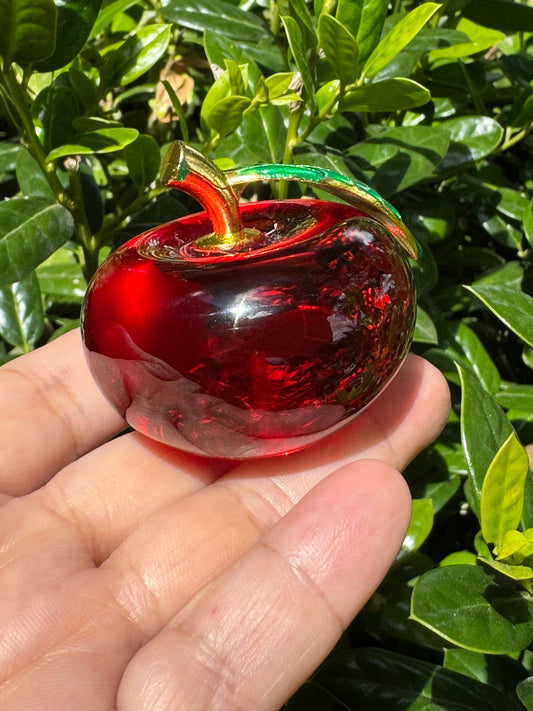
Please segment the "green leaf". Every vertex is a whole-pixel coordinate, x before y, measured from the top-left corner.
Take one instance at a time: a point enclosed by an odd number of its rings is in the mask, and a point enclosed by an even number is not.
[[[207,57],[210,64],[223,68],[225,60],[229,59],[233,61],[239,66],[247,65],[248,69],[249,79],[252,90],[254,90],[262,76],[261,72],[252,57],[247,46],[241,42],[237,44],[226,36],[217,31],[209,29],[205,31],[204,38],[204,46]]]
[[[363,67],[363,76],[372,77],[382,70],[418,33],[426,23],[442,5],[431,2],[426,2],[414,8],[390,30],[374,49]]]
[[[524,488],[529,469],[528,455],[516,436],[514,431],[500,448],[491,463],[483,482],[480,501],[480,514],[481,530],[486,541],[500,546],[507,531],[517,528],[520,522],[524,503]]]
[[[160,11],[166,20],[175,23],[179,26],[187,27],[201,32],[208,30],[220,33],[239,42],[254,43],[270,42],[272,37],[263,21],[255,14],[242,9],[222,0],[188,0],[178,3],[173,0],[163,0]]]
[[[495,28],[504,32],[533,32],[533,7],[510,0],[470,0],[462,10],[463,15],[471,20],[487,27]]]
[[[12,143],[5,140],[0,143],[0,173],[7,172],[11,172],[15,170],[18,153],[24,149],[19,143]]]
[[[461,415],[461,438],[467,462],[469,477],[471,483],[475,512],[478,514],[483,483],[486,474],[492,461],[503,444],[513,432],[513,428],[492,396],[484,389],[476,376],[471,372],[458,366],[462,390]]]
[[[415,81],[404,78],[395,78],[381,81],[359,87],[347,92],[342,101],[340,107],[340,111],[351,111],[384,112],[404,110],[424,105],[430,101],[431,97],[430,92],[424,87]]]
[[[223,137],[235,131],[242,121],[244,111],[250,106],[251,101],[248,97],[242,96],[229,96],[216,103],[210,110],[205,117],[206,124],[216,133]]]
[[[417,308],[417,315],[414,335],[412,339],[416,342],[421,343],[438,344],[438,335],[434,324],[429,315],[419,306]]]
[[[336,76],[343,86],[355,82],[358,76],[358,47],[354,37],[339,21],[330,15],[324,14],[319,17],[318,28],[319,43]]]
[[[488,29],[472,22],[465,18],[461,18],[457,25],[457,30],[465,34],[471,41],[452,45],[452,46],[431,51],[429,58],[430,61],[434,61],[447,58],[452,59],[469,56],[488,49],[497,44],[504,39],[505,35],[500,32]]]
[[[309,62],[302,48],[302,44],[303,40],[301,31],[296,21],[291,16],[283,16],[282,19],[290,49],[297,68],[301,75],[308,102],[311,107],[314,106],[314,86],[309,67]]]
[[[372,181],[372,185],[381,195],[388,196],[406,189],[420,181],[432,176],[448,149],[449,139],[447,133],[438,128],[422,126],[403,126],[383,130],[375,136],[359,143],[349,150],[348,154]],[[381,86],[380,83],[368,86]],[[395,82],[401,80],[387,80]]]
[[[360,20],[356,38],[359,49],[359,60],[362,66],[379,42],[389,5],[387,0],[361,0],[362,7]]]
[[[51,201],[55,201],[56,197],[39,165],[31,155],[27,149],[21,148],[17,155],[16,164],[16,175],[19,186],[22,193],[29,197],[41,197],[46,198]]]
[[[44,325],[44,316],[40,288],[34,272],[24,280],[0,287],[0,335],[11,345],[20,347],[27,352],[38,340],[42,333]]]
[[[77,139],[76,143],[63,145],[51,151],[45,159],[50,162],[58,160],[59,158],[71,155],[79,155],[101,153],[109,153],[123,149],[126,146],[136,140],[139,134],[136,129],[128,128],[108,128],[84,134]]]
[[[99,34],[111,23],[114,18],[130,7],[136,4],[138,0],[115,0],[106,4],[100,11],[90,33],[90,38],[96,37]]]
[[[237,131],[224,140],[217,151],[217,157],[230,157],[239,165],[269,162],[282,162],[284,153],[286,134],[286,128],[282,111],[277,106],[263,106],[256,110],[246,114]]]
[[[519,706],[514,698],[503,692],[464,675],[429,662],[382,649],[366,647],[334,655],[314,676],[311,683],[330,694],[337,707],[352,711],[466,711],[519,711]]]
[[[32,111],[33,115],[42,126],[43,136],[42,140],[45,151],[49,151],[73,140],[77,134],[72,124],[76,118],[84,114],[85,109],[75,90],[70,73],[65,72],[59,75],[51,84],[40,91],[33,102]]]
[[[463,322],[451,324],[446,324],[442,326],[443,337],[449,337],[451,342],[444,351],[463,367],[469,368],[476,374],[485,390],[494,396],[500,388],[501,380],[498,370],[476,333]]]
[[[412,503],[412,509],[410,525],[397,558],[402,558],[414,551],[418,550],[427,537],[431,532],[433,525],[433,507],[431,499],[414,499]]]
[[[516,687],[516,693],[518,697],[527,710],[528,711],[533,711],[533,676],[531,676],[519,682]]]
[[[501,385],[500,391],[496,395],[496,399],[499,405],[505,408],[511,408],[516,410],[520,410],[524,412],[533,412],[533,385],[509,382],[504,381]]]
[[[528,345],[533,347],[533,297],[517,289],[500,285],[479,284],[464,287],[472,293],[504,323]]]
[[[40,265],[36,271],[39,281],[42,293],[56,301],[66,303],[81,304],[83,300],[87,286],[80,264],[72,261],[45,263]]]
[[[448,132],[450,143],[450,149],[440,165],[438,170],[445,171],[456,170],[461,166],[477,161],[487,156],[499,146],[503,136],[503,129],[496,120],[486,116],[469,116],[450,119],[441,123],[442,129]]]
[[[317,45],[317,37],[312,17],[306,4],[305,0],[290,0],[288,1],[290,13],[289,13],[297,22],[301,30],[305,46],[305,49],[311,52],[315,52]],[[281,14],[286,14],[283,10]]]
[[[363,10],[363,0],[338,0],[335,12],[336,19],[355,37],[357,37]]]
[[[533,249],[533,197],[528,205],[524,210],[522,218],[524,233],[529,244]]]
[[[141,134],[133,142],[128,144],[124,149],[124,155],[131,180],[137,187],[142,188],[146,187],[156,179],[159,172],[161,159],[160,150],[156,140],[151,136],[147,134]]]
[[[4,68],[14,61],[22,65],[44,59],[50,56],[55,49],[57,12],[54,0],[0,0],[0,55],[4,58]]]
[[[457,646],[479,652],[491,654],[510,654],[519,652],[527,647],[533,638],[533,603],[527,593],[513,583],[504,584],[491,573],[480,566],[461,565],[443,567],[432,570],[420,577],[413,591],[411,616],[421,624]]]
[[[0,204],[0,285],[21,281],[30,275],[33,270],[60,246],[73,236],[74,224],[71,214],[61,205],[38,198],[15,198]]]
[[[524,677],[524,668],[522,664],[508,657],[485,655],[465,649],[445,649],[444,654],[444,666],[448,669],[455,671],[501,691],[510,694],[511,698],[510,703],[515,703],[514,696],[514,690],[516,683]]]
[[[35,67],[40,72],[54,71],[67,65],[78,55],[88,38],[101,6],[102,0],[56,0],[57,12],[57,37],[55,49],[51,56],[37,63]]]
[[[127,85],[139,78],[146,72],[165,54],[170,40],[172,26],[167,24],[155,24],[142,27],[136,31],[123,43],[118,47],[105,55],[105,62],[101,70],[102,81],[105,87],[112,88],[118,85]]]

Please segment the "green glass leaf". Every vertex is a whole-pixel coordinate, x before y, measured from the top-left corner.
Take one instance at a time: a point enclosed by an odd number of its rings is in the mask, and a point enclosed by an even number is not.
[[[426,23],[442,5],[431,2],[426,2],[416,7],[400,20],[395,25],[383,38],[371,53],[363,68],[363,76],[372,77],[382,70],[418,33]]]
[[[483,481],[492,461],[503,444],[513,432],[512,426],[494,399],[483,387],[473,372],[458,366],[462,390],[461,415],[461,438],[467,462],[469,478],[471,485],[475,512],[479,514],[479,508]]]
[[[518,697],[526,709],[528,711],[533,711],[533,676],[531,676],[519,682],[516,687],[516,693]]]
[[[438,169],[442,171],[448,171],[455,170],[461,166],[475,162],[485,157],[498,147],[503,137],[503,130],[498,122],[488,116],[468,116],[450,119],[441,123],[442,129],[448,132],[450,141],[450,148]]]
[[[356,38],[359,49],[359,60],[362,66],[375,48],[379,43],[388,9],[389,5],[388,0],[362,0],[362,7],[360,20]]]
[[[330,662],[326,662],[313,678],[311,683],[328,692],[340,708],[356,711],[467,711],[519,711],[519,705],[512,696],[464,675],[429,662],[382,649],[366,647],[334,655]]]
[[[377,135],[362,141],[349,150],[348,154],[366,174],[377,191],[385,197],[406,189],[420,181],[428,178],[435,174],[435,170],[447,152],[449,144],[449,135],[439,128],[423,126],[403,126],[383,130]],[[380,86],[382,82],[368,86]],[[400,80],[387,80],[395,82]]]
[[[73,236],[74,224],[71,214],[61,205],[38,198],[16,198],[0,203],[0,285],[8,284],[22,280],[29,276],[33,270],[60,246]]]
[[[312,77],[310,72],[308,59],[302,48],[303,39],[301,31],[296,21],[291,16],[282,16],[282,20],[285,30],[291,53],[297,68],[300,73],[309,104],[312,108],[314,105],[314,87]]]
[[[54,202],[56,197],[39,165],[31,155],[27,149],[21,148],[17,155],[16,164],[16,176],[21,192],[28,197],[42,197]]]
[[[462,11],[463,15],[483,26],[497,29],[506,32],[533,32],[533,7],[511,0],[470,0]]]
[[[417,308],[417,315],[413,340],[417,342],[421,343],[438,344],[438,335],[434,324],[429,315],[419,306]]]
[[[137,187],[141,188],[146,187],[156,179],[159,172],[161,159],[160,150],[156,140],[151,136],[147,134],[141,134],[131,143],[124,148],[124,155],[131,180]]]
[[[519,652],[527,647],[533,638],[533,602],[523,589],[511,582],[504,584],[503,580],[479,566],[460,565],[437,568],[426,573],[420,577],[413,590],[411,616],[421,624],[457,646],[479,652],[491,654],[510,654]]]
[[[59,158],[71,155],[79,155],[103,153],[111,153],[122,149],[129,144],[136,140],[139,134],[136,129],[128,128],[108,128],[84,134],[77,139],[76,143],[63,145],[51,151],[48,155],[46,160],[50,162],[58,160]]]
[[[14,61],[23,65],[47,58],[51,55],[55,48],[56,34],[57,10],[53,0],[0,0],[0,54],[4,60],[4,68]]]
[[[11,345],[20,347],[27,352],[38,340],[42,333],[44,325],[44,317],[41,294],[38,281],[34,273],[21,281],[0,287],[0,335]]]
[[[340,105],[340,111],[353,111],[384,112],[404,110],[424,105],[430,101],[431,97],[430,92],[424,87],[415,81],[404,78],[395,78],[381,81],[355,88],[346,93]]]
[[[500,448],[493,459],[484,479],[481,492],[480,503],[480,514],[481,530],[486,541],[500,546],[507,531],[517,528],[520,522],[524,503],[524,488],[529,469],[529,462],[527,453],[514,432],[513,432]]]
[[[57,24],[56,45],[54,51],[50,56],[36,64],[35,68],[41,72],[54,71],[67,65],[78,55],[88,38],[103,0],[56,0],[57,13]]]
[[[105,87],[113,88],[118,85],[127,85],[139,78],[146,72],[165,54],[170,40],[172,26],[168,24],[155,24],[142,27],[129,36],[127,40],[105,55],[105,62],[101,70],[101,76]]]
[[[464,42],[440,49],[432,50],[429,56],[429,61],[436,61],[442,59],[455,59],[469,56],[488,49],[502,41],[505,36],[503,33],[483,27],[465,18],[461,18],[457,25],[457,30],[465,34],[470,41]]]
[[[412,510],[410,524],[397,558],[401,558],[419,549],[422,544],[430,533],[433,527],[433,507],[431,499],[414,499],[412,503]]]
[[[319,43],[336,76],[343,86],[355,82],[358,76],[358,47],[355,38],[340,22],[331,15],[324,14],[319,17],[318,28]]]
[[[500,285],[477,284],[465,287],[472,293],[504,323],[528,345],[533,347],[533,297],[517,289]]]

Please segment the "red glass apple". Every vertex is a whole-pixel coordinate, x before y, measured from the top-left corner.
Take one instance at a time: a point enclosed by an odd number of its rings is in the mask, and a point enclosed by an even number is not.
[[[238,205],[231,179],[181,143],[173,148],[163,182],[195,195],[208,210],[159,226],[125,243],[103,263],[89,286],[82,314],[83,337],[89,366],[102,391],[133,428],[168,445],[208,456],[240,458],[282,454],[305,447],[352,420],[379,393],[395,374],[409,350],[415,319],[415,295],[407,250],[409,237],[398,217],[373,193],[361,195],[362,186],[350,205],[314,199],[257,202]],[[331,188],[330,182],[341,181],[340,195],[347,180],[333,173],[320,171],[320,187]],[[295,179],[314,182],[299,166]],[[265,172],[286,171],[286,166],[263,166]],[[243,172],[233,174],[233,184],[243,183]],[[249,170],[246,179],[257,176],[261,170]]]

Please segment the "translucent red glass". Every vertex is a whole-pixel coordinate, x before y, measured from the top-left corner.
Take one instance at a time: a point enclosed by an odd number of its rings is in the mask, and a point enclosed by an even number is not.
[[[231,250],[201,249],[192,243],[211,229],[205,212],[171,222],[129,241],[107,259],[91,283],[84,306],[83,332],[89,365],[104,394],[134,428],[169,445],[204,455],[238,458],[279,454],[304,447],[346,423],[374,398],[397,371],[409,348],[415,321],[414,289],[407,256],[383,226],[349,206],[317,199],[244,204],[241,208],[243,224],[250,232],[250,241]]]

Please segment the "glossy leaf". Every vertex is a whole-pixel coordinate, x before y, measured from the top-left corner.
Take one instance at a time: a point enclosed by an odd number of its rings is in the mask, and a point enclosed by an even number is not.
[[[453,58],[466,57],[488,49],[503,40],[505,36],[503,33],[493,30],[488,29],[470,21],[463,17],[457,24],[457,30],[465,34],[470,41],[455,44],[449,47],[436,49],[431,52],[429,56],[430,61]]]
[[[531,411],[533,414],[533,385],[522,383],[514,383],[506,381],[502,383],[502,387],[496,395],[497,402],[504,408],[511,408],[517,410],[521,410],[525,412]]]
[[[77,56],[87,40],[98,15],[102,0],[56,0],[57,13],[57,25],[56,44],[53,54],[37,64],[36,69],[41,72],[54,71],[67,65]]]
[[[155,180],[159,172],[161,158],[159,146],[154,138],[147,134],[141,134],[131,143],[124,148],[124,155],[131,180],[137,187],[142,188],[147,186]]]
[[[47,161],[55,161],[62,157],[70,155],[81,155],[105,153],[111,153],[122,149],[129,144],[136,140],[139,135],[137,129],[127,128],[109,128],[87,133],[80,136],[75,143],[62,145],[51,151],[47,157]]]
[[[0,285],[8,284],[22,280],[29,276],[33,270],[60,246],[73,236],[74,224],[71,214],[61,205],[37,198],[16,198],[0,204]]]
[[[479,513],[479,508],[483,481],[491,463],[500,448],[512,433],[513,429],[503,412],[494,399],[483,387],[477,377],[471,372],[458,366],[462,390],[461,413],[461,438],[466,458],[470,483],[471,483],[475,512]]]
[[[471,116],[451,119],[440,124],[443,130],[447,131],[450,139],[450,149],[439,167],[440,170],[456,170],[461,166],[480,160],[495,150],[502,140],[503,130],[498,122],[488,116]]]
[[[143,26],[134,33],[121,45],[107,54],[101,72],[103,82],[106,87],[112,87],[116,85],[127,85],[139,78],[153,66],[164,54],[170,41],[171,31],[171,25],[165,24]]]
[[[362,0],[362,9],[356,38],[359,49],[359,58],[362,66],[379,42],[389,5],[387,0]]]
[[[14,61],[22,65],[45,59],[51,55],[54,50],[56,41],[56,33],[57,11],[53,0],[0,0],[0,54],[4,60],[4,68]]]
[[[487,27],[495,28],[505,32],[533,32],[533,7],[511,0],[471,0],[463,10],[463,14],[471,20]]]
[[[223,137],[235,131],[240,124],[245,110],[250,106],[251,101],[248,97],[242,96],[229,96],[216,103],[205,116],[205,120],[208,126],[216,133]]]
[[[526,709],[528,711],[533,711],[533,675],[523,680],[518,683],[516,689],[516,693],[518,697]]]
[[[412,80],[404,78],[395,78],[364,85],[347,92],[341,103],[341,111],[359,111],[376,112],[405,110],[426,104],[431,98],[430,92],[423,86]]]
[[[371,53],[363,68],[363,76],[368,77],[373,77],[379,72],[413,39],[441,5],[431,2],[426,2],[416,7],[396,23],[392,29],[387,33]]]
[[[56,197],[40,167],[27,149],[21,148],[17,155],[16,164],[16,175],[19,186],[22,193],[29,197],[41,197],[46,198],[51,201],[55,201]]]
[[[42,333],[44,325],[44,318],[41,295],[38,281],[34,273],[33,273],[22,281],[17,282],[0,287],[0,336],[13,346],[17,346],[26,351],[37,342]]]
[[[175,23],[179,26],[188,27],[199,31],[212,30],[233,39],[250,43],[260,43],[271,38],[269,31],[259,17],[223,0],[188,0],[179,3],[174,0],[163,0],[161,7],[161,13],[166,20]]]
[[[474,284],[466,287],[471,292],[488,308],[528,345],[533,347],[533,297],[515,288],[498,285],[480,284]]]
[[[433,526],[433,507],[431,499],[414,499],[412,503],[412,510],[410,524],[401,548],[398,558],[401,558],[419,549],[422,544],[430,533]]]
[[[241,42],[237,43],[233,41],[223,34],[217,31],[209,29],[205,31],[204,38],[204,46],[208,60],[213,65],[224,68],[225,64],[225,60],[231,60],[239,66],[247,65],[250,87],[254,90],[262,75],[257,65],[253,60],[250,55],[247,48]]]
[[[336,76],[342,85],[346,85],[355,81],[358,76],[358,47],[355,38],[340,22],[331,15],[324,14],[319,17],[318,30],[319,42]]]
[[[421,343],[438,344],[438,335],[434,324],[429,315],[418,305],[417,311],[417,315],[413,340],[416,342]]]
[[[460,647],[488,654],[512,654],[525,649],[533,638],[533,602],[528,594],[513,583],[505,584],[492,573],[479,566],[463,565],[437,568],[426,573],[419,579],[413,591],[411,614],[414,619],[448,641]]]
[[[446,352],[458,363],[463,367],[470,368],[478,377],[482,386],[491,394],[495,395],[500,389],[501,379],[498,371],[493,361],[476,333],[462,321],[457,324],[445,325],[442,329],[444,338],[449,337],[452,343],[446,347]]]
[[[438,128],[422,126],[411,127],[406,126],[387,129],[359,143],[349,150],[350,156],[372,181],[372,185],[380,194],[387,196],[401,191],[433,175],[436,167],[446,154],[449,144],[448,134]],[[375,86],[379,87],[381,82],[367,87]]]
[[[99,11],[98,15],[90,33],[90,39],[101,33],[112,21],[118,15],[130,7],[136,4],[137,0],[114,0],[114,1],[106,3],[103,8]]]
[[[283,16],[282,20],[285,30],[291,53],[297,68],[300,73],[308,101],[312,107],[314,104],[314,86],[309,67],[308,60],[302,48],[303,39],[301,31],[296,21],[291,16]]]
[[[65,262],[57,261],[40,265],[36,271],[42,293],[52,298],[57,302],[64,303],[82,304],[87,285],[79,263],[70,260]]]
[[[520,522],[524,503],[524,488],[529,469],[529,460],[525,450],[513,432],[500,448],[491,463],[483,482],[480,501],[480,519],[483,536],[488,543],[493,543],[499,547],[507,531],[517,528]]]
[[[533,245],[533,197],[528,205],[524,209],[523,213],[522,218],[524,233],[528,242],[531,248]]]
[[[363,0],[338,0],[335,11],[335,16],[338,21],[343,24],[346,29],[355,37],[357,37],[364,4]]]
[[[312,681],[322,689],[326,689],[341,707],[353,711],[405,711],[409,709],[420,711],[500,711],[519,711],[519,706],[512,697],[494,688],[456,672],[426,661],[381,649],[367,647],[338,654],[317,673]]]
[[[455,671],[501,691],[506,692],[512,697],[509,703],[515,703],[514,696],[515,685],[524,677],[524,668],[520,663],[508,657],[481,654],[470,650],[453,648],[444,650],[444,666],[448,669]]]

